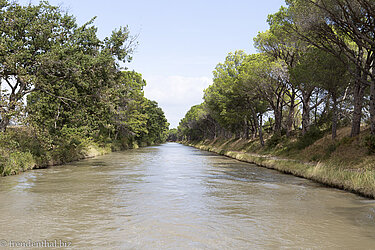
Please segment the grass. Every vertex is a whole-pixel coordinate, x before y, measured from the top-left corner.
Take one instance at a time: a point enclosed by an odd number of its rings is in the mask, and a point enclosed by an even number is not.
[[[343,128],[338,131],[337,139],[333,141],[328,133],[325,135],[318,131],[314,131],[310,138],[302,137],[287,138],[281,136],[277,138],[269,136],[266,140],[266,146],[262,148],[258,141],[254,140],[235,139],[227,140],[222,139],[208,140],[192,143],[185,142],[185,144],[204,150],[213,152],[243,161],[253,163],[268,168],[275,169],[284,173],[290,174],[308,179],[333,187],[353,192],[366,197],[375,198],[375,155],[373,152],[373,146],[375,142],[369,134],[369,130],[365,128],[359,137],[353,138],[349,137],[350,128]]]

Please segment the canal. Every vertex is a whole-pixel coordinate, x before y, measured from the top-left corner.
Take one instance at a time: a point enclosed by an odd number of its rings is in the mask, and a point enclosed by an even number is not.
[[[66,165],[30,171],[19,175],[0,178],[0,242],[5,249],[20,244],[54,243],[70,243],[71,248],[78,249],[267,249],[271,248],[354,249],[369,249],[375,247],[375,202],[343,191],[325,187],[313,182],[221,156],[174,143],[167,144],[119,152]]]

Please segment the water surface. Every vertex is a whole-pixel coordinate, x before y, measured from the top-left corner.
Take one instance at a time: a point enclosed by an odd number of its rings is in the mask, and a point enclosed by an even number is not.
[[[375,202],[335,189],[327,188],[313,182],[210,153],[173,143],[163,145],[119,152],[66,165],[31,171],[15,176],[0,178],[0,241],[5,242],[56,240],[70,243],[74,249],[267,249],[273,248],[346,249],[372,249],[375,245]]]

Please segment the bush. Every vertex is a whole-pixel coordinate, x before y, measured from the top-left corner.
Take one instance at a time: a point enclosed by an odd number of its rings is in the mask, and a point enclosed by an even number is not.
[[[306,132],[303,136],[299,137],[298,141],[296,143],[295,147],[301,150],[313,144],[314,142],[323,137],[324,133],[318,128],[314,126],[312,126],[309,131]]]
[[[31,153],[29,152],[12,152],[14,153],[10,153],[9,158],[4,162],[2,166],[0,166],[1,175],[6,176],[4,175],[9,175],[16,174],[23,171],[34,168],[35,166],[35,162],[33,157]]]
[[[268,141],[267,139],[266,146],[269,148],[273,148],[277,146],[282,140],[283,139],[281,135],[279,134],[274,134]]]
[[[367,149],[369,154],[374,154],[375,152],[375,135],[369,135],[364,138],[365,145]]]
[[[325,158],[329,158],[334,151],[336,151],[338,145],[334,143],[332,144],[331,144],[327,147],[325,155]]]
[[[12,131],[6,132],[8,133],[0,133],[0,149],[1,149],[6,152],[8,151],[12,151],[18,149],[20,146],[18,140],[15,140],[16,135],[19,134]]]

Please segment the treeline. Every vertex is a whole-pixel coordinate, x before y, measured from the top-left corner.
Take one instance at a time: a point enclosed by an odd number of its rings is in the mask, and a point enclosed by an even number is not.
[[[254,39],[254,43],[259,53],[248,55],[241,51],[229,53],[224,62],[217,65],[213,73],[213,84],[204,91],[204,102],[191,108],[180,122],[178,129],[179,140],[200,140],[208,138],[224,137],[229,138],[234,136],[243,138],[258,137],[262,145],[264,130],[276,136],[283,135],[287,137],[295,134],[306,135],[315,131],[330,130],[334,140],[337,135],[337,128],[341,126],[351,126],[351,137],[359,136],[361,125],[368,124],[372,135],[369,140],[375,143],[375,53],[375,2],[371,0],[286,0],[287,7],[281,7],[279,11],[268,16],[269,30],[259,33]]]
[[[127,71],[119,64],[130,62],[136,44],[135,37],[130,36],[128,28],[124,27],[114,30],[110,36],[102,40],[97,37],[97,29],[93,24],[94,18],[80,27],[77,23],[75,17],[65,12],[60,8],[43,1],[38,5],[23,6],[13,1],[0,0],[0,136],[3,142],[1,146],[0,166],[13,151],[31,151],[32,155],[41,157],[47,152],[60,150],[66,152],[75,149],[88,142],[103,144],[116,142],[124,147],[131,147],[136,144],[143,145],[166,141],[169,126],[163,112],[156,102],[145,99],[142,88],[147,84],[139,73]],[[12,124],[23,124],[23,129],[18,129],[16,133],[27,130],[31,135],[29,146],[22,141],[6,143],[14,129],[6,129]]]

